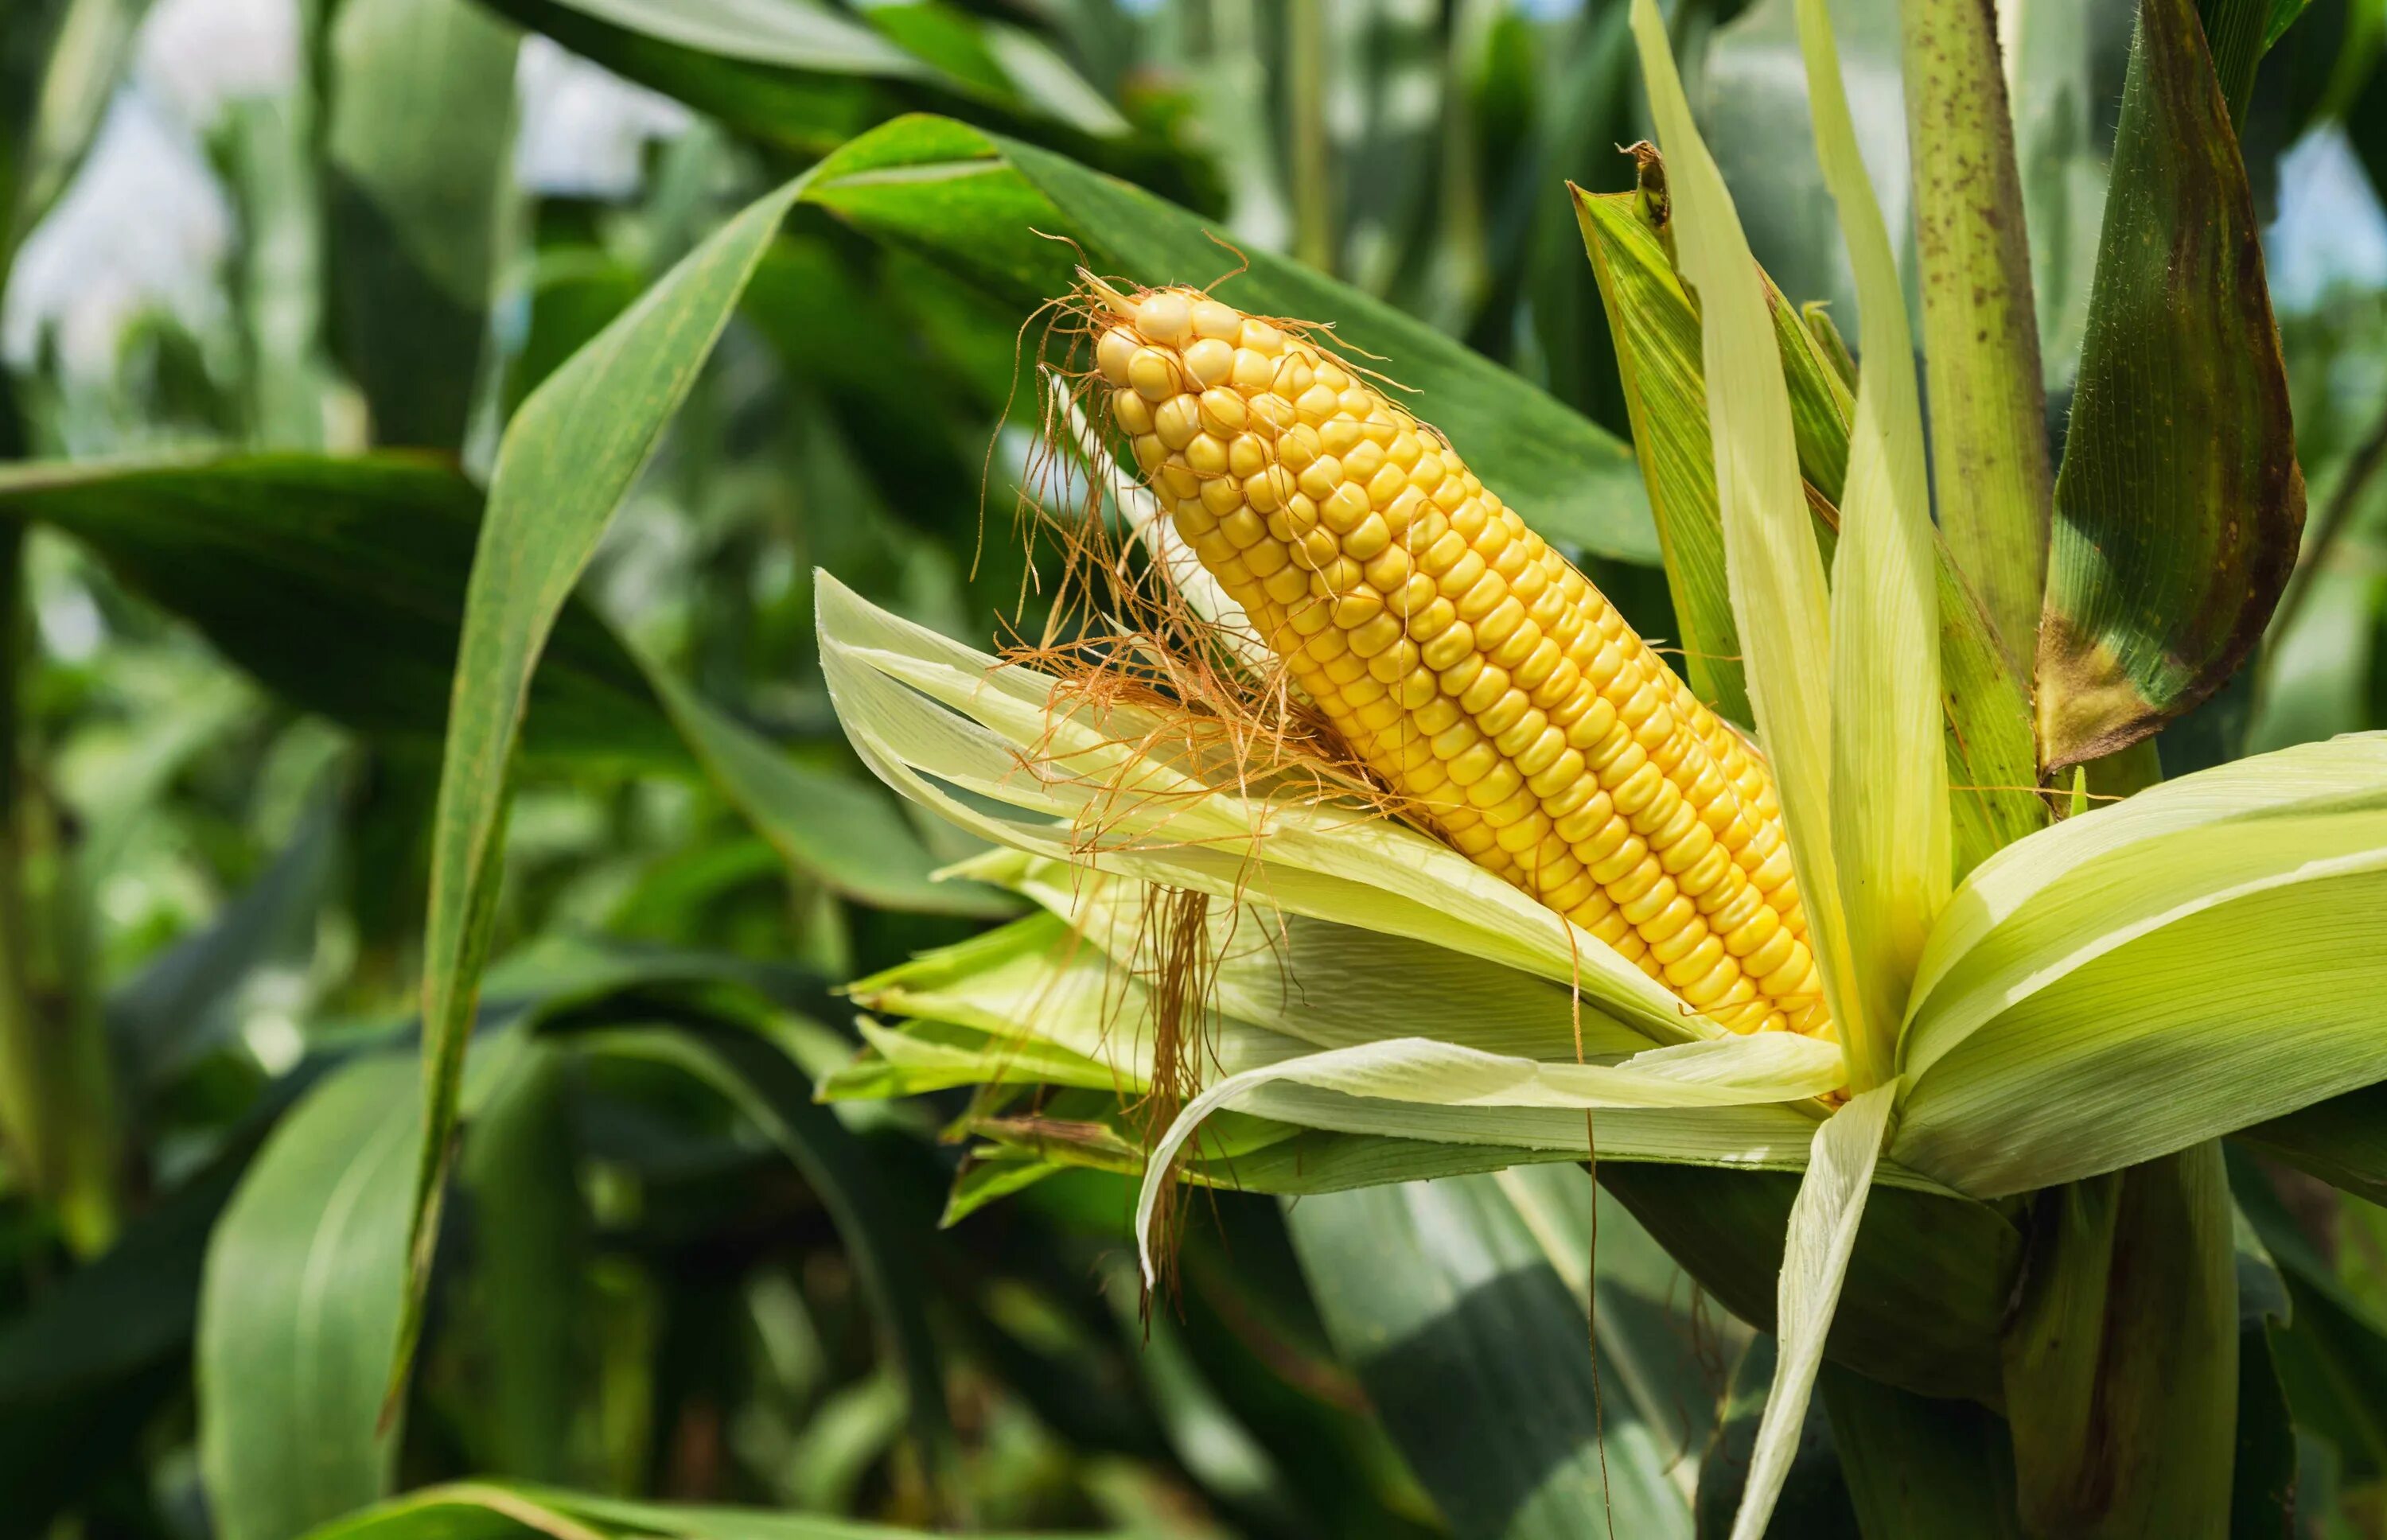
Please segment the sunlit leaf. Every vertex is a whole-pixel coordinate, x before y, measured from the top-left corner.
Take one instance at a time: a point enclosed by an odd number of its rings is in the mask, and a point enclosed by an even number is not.
[[[1847,1270],[1899,1088],[1893,1080],[1856,1094],[1815,1132],[1813,1156],[1790,1213],[1787,1243],[1780,1278],[1775,1328],[1780,1345],[1774,1381],[1751,1455],[1749,1475],[1732,1531],[1734,1540],[1762,1540],[1787,1476]]]
[[[1641,49],[1645,82],[1668,159],[1678,262],[1686,282],[1699,292],[1712,445],[1728,578],[1756,726],[1778,789],[1826,1004],[1856,1074],[1867,1064],[1865,999],[1857,990],[1833,830],[1830,599],[1802,493],[1789,403],[1759,274],[1722,179],[1693,122],[1661,19],[1651,0],[1634,0],[1634,29]]]
[[[1154,1212],[1178,1151],[1197,1135],[1204,1117],[1269,1085],[1291,1083],[1351,1097],[1448,1107],[1642,1108],[1710,1107],[1789,1102],[1823,1094],[1840,1083],[1838,1054],[1828,1042],[1782,1031],[1655,1048],[1614,1066],[1544,1062],[1465,1049],[1429,1038],[1408,1037],[1307,1054],[1219,1078],[1188,1104],[1151,1150],[1136,1219],[1148,1280],[1155,1270],[1149,1244]]]
[[[1921,416],[1903,297],[1888,232],[1857,145],[1827,10],[1816,0],[1801,0],[1800,18],[1818,148],[1855,271],[1863,335],[1876,365],[1860,377],[1831,595],[1833,840],[1866,1037],[1850,1038],[1861,1084],[1890,1077],[1907,991],[1931,924],[1947,900],[1951,879],[1946,761],[1938,740],[1940,692],[1932,526]]]
[[[2128,1165],[2387,1078],[2376,1020],[2387,949],[2369,924],[2387,888],[2387,779],[2379,773],[2384,740],[2373,734],[2257,757],[2170,782],[2033,836],[1973,875],[1933,940],[1906,1040],[1911,1093],[1893,1152],[1979,1196],[2019,1191]]]

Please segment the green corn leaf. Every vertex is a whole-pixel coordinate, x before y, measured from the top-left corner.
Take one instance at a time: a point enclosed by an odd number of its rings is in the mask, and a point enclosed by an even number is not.
[[[414,1094],[418,1068],[405,1058],[380,1057],[352,1066],[314,1090],[261,1150],[212,1235],[200,1298],[197,1366],[203,1472],[214,1518],[227,1540],[289,1540],[319,1522],[387,1495],[395,1471],[398,1427],[382,1420],[382,1393],[399,1319],[408,1183],[421,1138]]]
[[[1760,279],[1727,190],[1692,120],[1661,19],[1651,0],[1635,0],[1633,22],[1651,105],[1667,152],[1678,259],[1686,283],[1699,292],[1714,463],[1729,585],[1758,732],[1778,789],[1825,1002],[1839,1030],[1852,1075],[1870,1081],[1865,1000],[1857,989],[1833,840],[1830,600],[1824,568],[1806,513],[1788,398]]]
[[[1043,142],[1114,172],[1206,205],[1217,199],[1210,170],[1172,147],[1134,133],[1118,110],[1044,43],[1024,29],[941,4],[912,4],[861,16],[806,0],[495,0],[497,9],[575,51],[720,120],[742,134],[782,153],[813,158],[903,112],[935,111]]]
[[[1176,1155],[1208,1115],[1269,1084],[1293,1083],[1349,1097],[1457,1108],[1534,1107],[1591,1109],[1711,1107],[1788,1102],[1822,1094],[1840,1083],[1838,1054],[1832,1044],[1786,1032],[1771,1032],[1654,1049],[1613,1066],[1546,1063],[1465,1049],[1427,1038],[1410,1037],[1307,1054],[1219,1078],[1187,1105],[1150,1151],[1135,1221],[1148,1282],[1156,1272],[1150,1248],[1152,1219]]]
[[[2033,1260],[2005,1338],[2007,1402],[2019,1509],[2031,1534],[2173,1535],[2216,1540],[2227,1534],[2238,1409],[2238,1352],[2242,1331],[2229,1195],[2219,1144],[2209,1141],[2163,1159],[2040,1194],[2031,1215]]]
[[[531,1479],[563,1482],[579,1473],[574,1447],[575,1412],[586,1392],[584,1324],[596,1299],[587,1272],[594,1258],[592,1225],[579,1185],[581,1148],[568,1054],[550,1042],[525,1043],[519,1068],[490,1094],[461,1155],[459,1180],[470,1193],[475,1285],[474,1306],[461,1328],[486,1365],[486,1431],[474,1462]]]
[[[703,700],[663,670],[649,663],[647,676],[685,741],[721,789],[793,869],[814,874],[840,894],[892,911],[1000,917],[1017,912],[1017,905],[978,883],[934,880],[935,860],[887,798],[848,776],[803,764]]]
[[[1286,1205],[1286,1223],[1329,1333],[1458,1534],[1511,1540],[1551,1540],[1605,1533],[1611,1515],[1616,1534],[1690,1539],[1689,1483],[1710,1399],[1678,1270],[1613,1199],[1600,1198],[1580,1170],[1550,1167],[1313,1197]],[[1585,1267],[1596,1257],[1597,1323],[1586,1321]]]
[[[1478,471],[1490,471],[1498,494],[1547,538],[1602,556],[1651,564],[1660,557],[1645,492],[1630,453],[1605,432],[1509,372],[1374,298],[1282,257],[1221,246],[1215,222],[1052,153],[947,120],[916,117],[890,123],[832,155],[817,168],[804,196],[855,228],[932,259],[1012,306],[1021,317],[1068,289],[1078,262],[1151,284],[1220,283],[1219,297],[1253,313],[1291,316],[1332,324],[1337,341],[1358,354],[1381,359],[1386,375],[1417,392],[1417,405]]]
[[[1974,874],[1930,945],[1905,1042],[1911,1092],[1894,1151],[1899,1158],[1980,1196],[2016,1192],[2133,1164],[2387,1078],[2376,1017],[2387,954],[2370,920],[2387,886],[2387,738],[2372,734],[2260,756],[2170,782],[2035,835]]]
[[[535,668],[583,567],[728,319],[738,297],[799,189],[791,183],[755,202],[692,253],[524,403],[501,445],[468,587],[433,837],[432,874],[423,976],[425,1141],[412,1205],[407,1306],[390,1376],[392,1395],[401,1386],[419,1332],[456,1116],[456,1097],[497,896],[509,773]]]
[[[2236,1141],[2375,1204],[2387,1205],[2387,1082],[2318,1102],[2299,1111],[2239,1130]]]
[[[1762,1540],[1790,1465],[1839,1297],[1899,1088],[1894,1080],[1858,1093],[1816,1130],[1812,1160],[1791,1209],[1775,1318],[1780,1354],[1750,1458],[1749,1478],[1732,1529],[1733,1540]]]
[[[2237,670],[2262,634],[2295,560],[2305,511],[2284,372],[2260,257],[2260,231],[2226,98],[2216,80],[2193,0],[2144,0],[2130,63],[2078,383],[2055,500],[2055,524],[2036,673],[2039,729],[2044,764],[2055,768],[2116,751],[2206,698]]]
[[[1951,879],[1946,758],[1938,738],[1941,714],[1933,539],[1921,414],[1902,292],[1888,233],[1858,148],[1827,12],[1818,0],[1801,0],[1800,22],[1818,148],[1855,271],[1863,335],[1878,366],[1860,377],[1831,595],[1833,839],[1865,1032],[1849,1037],[1860,1086],[1890,1078],[1906,993],[1930,927],[1947,900]]]
[[[1977,1406],[1912,1395],[1826,1362],[1817,1383],[1829,1416],[1834,1444],[1862,1534],[1867,1536],[1929,1535],[1945,1540],[2025,1540],[2016,1512],[2008,1435],[1994,1415]]]
[[[383,454],[350,458],[281,456],[19,467],[0,474],[0,516],[35,520],[80,540],[123,581],[200,630],[221,652],[285,700],[373,736],[421,740],[445,724],[481,494],[453,468],[428,459]],[[930,882],[935,861],[884,797],[788,757],[629,650],[583,600],[566,601],[540,657],[522,729],[524,754],[685,773],[692,763],[710,776],[791,865],[855,900],[906,911],[999,916],[1017,907],[976,884]]]
[[[421,738],[439,733],[446,718],[480,494],[450,466],[398,454],[341,459],[274,455],[216,459],[21,465],[0,471],[0,518],[38,521],[82,543],[126,585],[197,628],[220,652],[284,699],[362,732]],[[592,612],[575,600],[563,606],[529,698],[524,750],[537,756],[669,765],[686,760],[635,661]]]

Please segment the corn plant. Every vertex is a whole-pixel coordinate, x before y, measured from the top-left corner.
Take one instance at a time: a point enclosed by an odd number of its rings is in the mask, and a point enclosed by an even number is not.
[[[1153,1226],[1170,1182],[1332,1186],[1389,1179],[1387,1145],[1444,1146],[1459,1166],[1542,1158],[1799,1170],[1771,1319],[1781,1347],[1732,1534],[1763,1534],[1783,1484],[1876,1184],[1965,1205],[2030,1237],[2014,1313],[1966,1351],[1999,1369],[1975,1394],[2006,1410],[2012,1486],[1936,1495],[1932,1532],[2229,1534],[2239,1398],[2238,1303],[2221,1136],[2379,1082],[2379,938],[2322,915],[2361,902],[2380,861],[2368,810],[2387,779],[2381,744],[2363,736],[2235,762],[2090,808],[2086,763],[2115,758],[2227,678],[2280,593],[2303,517],[2276,344],[2259,278],[2200,250],[2252,235],[2241,174],[2191,172],[2182,141],[2230,149],[2229,85],[2187,6],[2144,6],[2116,167],[2195,186],[2192,208],[2137,211],[2118,183],[2098,283],[2111,299],[2090,329],[2063,474],[2049,476],[2021,230],[1983,213],[2014,206],[2005,115],[1978,14],[1921,6],[1907,17],[1939,533],[1892,246],[1858,152],[1824,6],[1800,6],[1816,142],[1851,257],[1868,360],[1839,415],[1845,458],[1826,577],[1771,297],[1686,101],[1661,16],[1644,0],[1632,18],[1659,135],[1672,266],[1698,309],[1715,534],[1663,507],[1678,615],[1700,612],[1680,543],[1719,553],[1737,663],[1762,764],[1437,434],[1304,330],[1179,286],[1123,291],[1090,275],[1077,303],[1112,425],[1145,477],[1151,569],[1195,622],[1127,620],[1090,668],[997,661],[827,590],[824,660],[855,747],[893,786],[1009,852],[962,868],[1038,897],[1118,978],[1067,996],[1080,1022],[1006,980],[1007,1013],[960,964],[916,997],[901,970],[863,995],[933,1023],[970,1014],[991,1081],[1017,1040],[1075,1055],[1069,1086],[1118,1081],[1155,1108],[1137,1217],[1148,1283],[1159,1281]],[[1404,1007],[1461,957],[1546,981],[1537,1035],[1501,1014]],[[2063,818],[2018,838],[1955,839],[1951,799],[2024,797],[2072,772]],[[2144,480],[2205,487],[2171,555],[2150,562]],[[1950,1390],[1962,1371],[1845,1345],[1847,1361],[1917,1389]],[[2002,689],[1950,693],[1942,637],[1970,631]],[[1957,771],[2002,740],[2030,744],[2030,781],[1954,779]],[[1351,971],[1390,973],[1390,1001],[1356,1013],[1335,997]],[[1206,656],[1241,644],[1253,689],[1220,687]],[[892,1066],[952,1055],[887,1035],[874,1051]],[[2150,1265],[2166,1274],[2162,1334],[2144,1326]],[[1302,1130],[1343,1136],[1336,1161],[1312,1161]],[[1010,1159],[1061,1159],[1050,1139],[1020,1140]],[[2165,434],[2186,422],[2216,435],[2192,449]]]
[[[2377,328],[2358,303],[2275,326],[2261,252],[2284,126],[2324,121],[2383,184],[2377,6],[2331,0],[1483,5],[870,6],[775,0],[346,0],[299,6],[288,82],[236,96],[195,140],[236,222],[207,335],[145,321],[104,388],[38,355],[0,399],[0,1528],[398,1540],[440,1534],[816,1537],[982,1529],[1184,1536],[2358,1534],[2376,1517],[2387,1392],[2375,735],[2374,629]],[[0,22],[12,253],[61,205],[143,28],[138,0],[59,0]],[[632,193],[524,184],[509,90],[570,51],[672,100]]]

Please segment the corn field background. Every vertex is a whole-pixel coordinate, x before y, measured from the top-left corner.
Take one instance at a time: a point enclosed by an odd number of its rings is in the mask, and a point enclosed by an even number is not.
[[[1724,1535],[1775,1359],[1730,1256],[1643,1225],[1663,1184],[1603,1188],[1566,1161],[1297,1196],[1198,1188],[1183,1202],[1174,1286],[1145,1300],[1131,1227],[1141,1153],[1096,1117],[866,1054],[850,986],[1024,913],[1009,890],[929,877],[976,847],[890,795],[850,750],[822,681],[814,573],[972,647],[1043,625],[1059,570],[1014,518],[1050,402],[1029,320],[1078,267],[1201,286],[1257,258],[1246,305],[1330,320],[1471,447],[1484,480],[1532,479],[1550,537],[1653,639],[1682,649],[1635,445],[1695,429],[1663,417],[1632,288],[1665,266],[1595,265],[1567,182],[1629,208],[1652,118],[1621,0],[10,0],[0,32],[0,1534],[66,1537],[814,1540],[901,1532],[1232,1540]],[[2283,594],[2243,666],[2152,739],[2163,776],[2387,724],[2387,17],[2379,0],[2203,0],[2256,217],[2309,511]],[[2232,1536],[2387,1535],[2387,1101],[2344,1096],[2338,1165],[2256,1135],[2225,1142],[2240,1309]],[[2140,6],[2131,0],[2002,0],[1998,7],[2052,438],[2065,433],[2109,208],[2158,185],[2137,159],[2109,186]],[[1756,255],[1791,302],[1821,302],[1862,358],[1854,284],[1817,162],[1790,0],[1673,0],[1665,25]],[[1867,1379],[1827,1365],[1771,1535],[1952,1534],[1879,1496],[1949,1485],[1992,1411],[1938,1400],[1941,1442],[1895,1439]],[[1896,0],[1834,0],[1856,131],[1912,289],[1915,268]],[[1736,1200],[1768,1290],[1790,1190],[1750,1178]],[[1903,1301],[1916,1336],[2008,1303],[1948,1293]],[[1079,1142],[1050,1167],[965,1156],[966,1139]],[[425,1065],[456,1131],[425,1145]],[[2226,648],[2187,625],[2177,645],[2207,669]],[[494,852],[464,876],[434,849]]]

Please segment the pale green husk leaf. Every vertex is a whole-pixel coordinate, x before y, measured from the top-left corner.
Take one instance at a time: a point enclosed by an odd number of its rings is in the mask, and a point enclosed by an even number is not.
[[[1725,185],[1693,122],[1661,19],[1653,0],[1636,0],[1631,13],[1651,111],[1665,152],[1678,267],[1700,301],[1706,386],[1728,584],[1756,725],[1775,780],[1827,1004],[1857,1071],[1866,1028],[1840,898],[1841,883],[1832,838],[1832,742],[1830,599],[1803,492],[1790,408],[1761,275]]]
[[[1894,1154],[1972,1194],[1992,1197],[2131,1165],[2387,1077],[2387,734],[2364,735],[2252,758],[2163,785],[2030,836],[1987,863],[1960,889],[1928,946],[1903,1045],[1909,1092]]]
[[[1831,592],[1833,838],[1863,1031],[1848,1030],[1854,1083],[1864,1087],[1889,1077],[1909,984],[1932,922],[1950,896],[1951,855],[1946,758],[1939,738],[1941,718],[1935,560],[1922,422],[1904,299],[1888,231],[1859,151],[1825,0],[1799,0],[1799,18],[1819,157],[1835,199],[1855,277],[1868,368],[1859,377]]]
[[[890,784],[971,832],[1027,853],[1431,943],[1562,982],[1598,1008],[1661,1044],[1723,1032],[1600,941],[1442,843],[1358,804],[1305,802],[1242,787],[1236,765],[1206,764],[1179,729],[1131,708],[1097,709],[1048,675],[1000,662],[878,610],[824,573],[817,575],[822,663],[831,694],[856,751]]]
[[[1822,1094],[1839,1083],[1839,1054],[1831,1043],[1783,1032],[1711,1040],[1648,1051],[1613,1066],[1554,1064],[1472,1050],[1426,1038],[1411,1037],[1318,1053],[1231,1075],[1213,1084],[1184,1108],[1150,1154],[1135,1220],[1145,1278],[1155,1277],[1150,1225],[1175,1156],[1211,1112],[1238,1102],[1263,1085],[1289,1082],[1361,1098],[1465,1108],[1697,1108],[1787,1102]]]
[[[1762,1540],[1799,1445],[1806,1411],[1896,1098],[1899,1082],[1891,1081],[1859,1093],[1815,1131],[1812,1155],[1790,1212],[1785,1257],[1778,1282],[1777,1328],[1779,1346],[1774,1379],[1750,1457],[1749,1475],[1731,1532],[1732,1540]]]
[[[1490,1053],[1552,1060],[1623,1056],[1648,1048],[1649,1038],[1576,998],[1560,983],[1411,939],[1245,904],[1213,903],[1208,917],[1210,1004],[1218,1012],[1325,1049],[1416,1034],[1416,1023],[1430,1023],[1437,1039]],[[1021,893],[1065,919],[1089,953],[1101,953],[1131,976],[1148,975],[1156,965],[1146,930],[1143,882],[1072,870],[1067,864],[1001,851],[972,861],[955,872]]]

